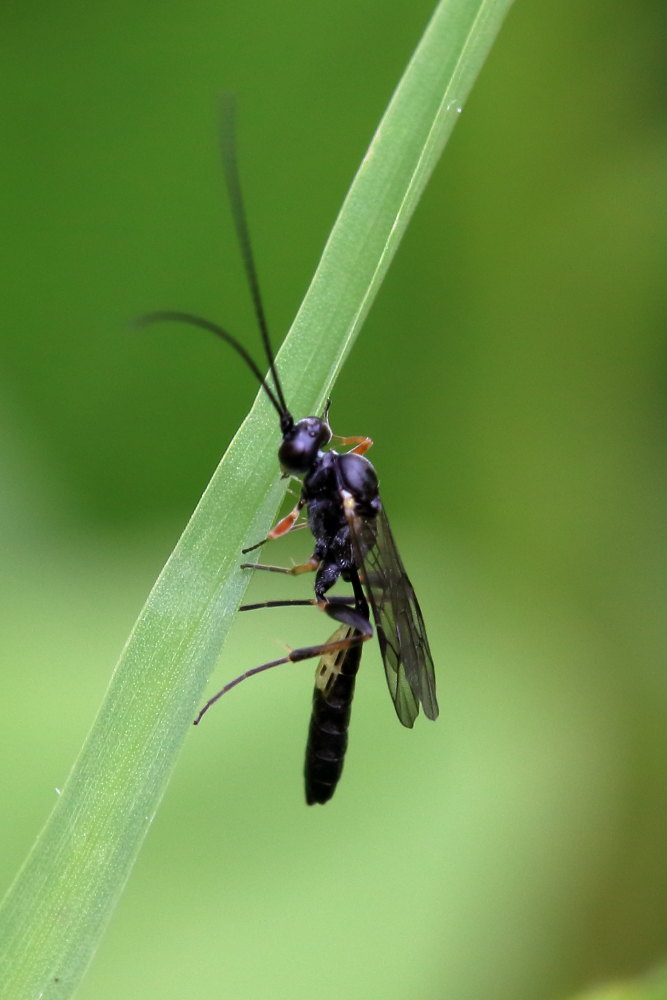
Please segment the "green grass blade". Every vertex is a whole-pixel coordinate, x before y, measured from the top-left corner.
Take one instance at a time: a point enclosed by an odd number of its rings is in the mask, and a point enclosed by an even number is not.
[[[277,420],[268,402],[260,396],[236,435],[137,620],[113,676],[107,696],[52,815],[0,907],[0,980],[3,998],[70,997],[90,961],[158,805],[247,582],[238,566],[240,548],[264,535],[282,496],[276,468]],[[412,213],[512,0],[447,0],[439,5],[394,95],[346,199],[312,283],[277,360],[286,395],[296,414],[318,412],[362,323]]]

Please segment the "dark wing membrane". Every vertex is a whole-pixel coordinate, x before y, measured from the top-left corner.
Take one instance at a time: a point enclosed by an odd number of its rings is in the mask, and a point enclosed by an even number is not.
[[[434,665],[428,643],[424,622],[416,596],[405,571],[383,509],[375,518],[365,518],[355,513],[351,506],[345,505],[354,554],[373,613],[388,685],[400,721],[405,726],[412,727],[421,703],[426,716],[434,721],[438,715],[438,707],[436,698]]]

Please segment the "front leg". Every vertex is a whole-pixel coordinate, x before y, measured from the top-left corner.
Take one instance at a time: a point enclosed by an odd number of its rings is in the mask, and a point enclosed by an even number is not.
[[[273,527],[265,538],[249,547],[242,550],[243,555],[260,547],[266,542],[286,535],[294,526],[306,502],[302,496],[293,509]]]

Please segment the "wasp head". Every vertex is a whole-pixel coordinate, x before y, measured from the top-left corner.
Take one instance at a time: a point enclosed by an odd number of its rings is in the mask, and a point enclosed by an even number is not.
[[[283,431],[283,440],[278,453],[279,462],[285,473],[296,475],[302,475],[309,471],[315,461],[320,450],[331,440],[332,434],[326,415],[322,418],[312,416],[301,419]]]

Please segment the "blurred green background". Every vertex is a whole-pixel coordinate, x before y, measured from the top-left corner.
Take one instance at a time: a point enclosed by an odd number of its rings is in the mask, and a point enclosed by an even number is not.
[[[667,953],[667,715],[665,390],[666,106],[667,11],[662,1],[517,0],[335,391],[332,421],[339,434],[370,433],[387,508],[425,613],[438,670],[441,720],[405,731],[396,723],[376,648],[364,652],[346,771],[334,802],[320,810],[303,806],[301,773],[312,681],[310,666],[289,667],[249,682],[193,732],[119,908],[79,996],[84,1000],[127,997],[307,998],[548,998],[650,966]],[[96,712],[118,653],[153,581],[255,392],[252,378],[218,342],[180,328],[131,332],[126,321],[154,307],[189,309],[219,320],[255,349],[257,337],[226,203],[217,150],[217,95],[226,88],[238,94],[242,171],[264,296],[277,340],[296,312],[348,184],[432,7],[371,2],[222,4],[193,0],[168,4],[62,5],[6,3],[2,9],[3,318],[0,411],[2,652],[0,884],[8,884],[46,817]],[[242,619],[220,662],[213,686],[290,645],[322,638],[321,618],[297,611]],[[273,579],[254,580],[256,599],[277,595]],[[307,538],[299,534],[278,555],[305,555]],[[307,592],[305,581],[286,581],[295,597]]]

